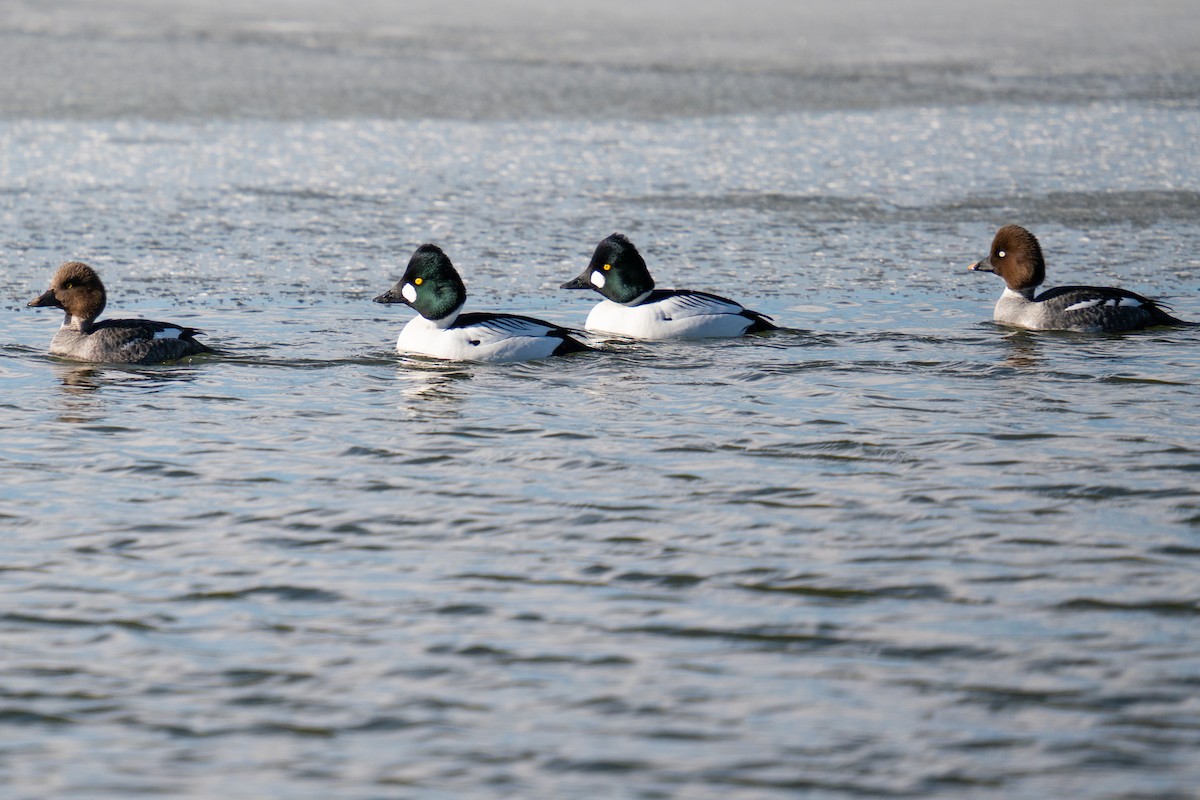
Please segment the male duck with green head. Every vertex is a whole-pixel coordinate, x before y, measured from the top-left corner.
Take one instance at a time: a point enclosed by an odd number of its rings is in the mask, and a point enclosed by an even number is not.
[[[530,360],[592,349],[571,337],[566,329],[548,322],[524,316],[493,313],[461,313],[466,299],[465,285],[446,254],[435,244],[423,244],[414,253],[402,278],[388,291],[373,300],[379,303],[405,303],[419,314],[405,325],[397,340],[397,351],[456,361],[508,362]]]
[[[599,243],[588,266],[580,276],[562,285],[563,289],[594,289],[606,298],[591,310],[585,325],[588,331],[611,333],[638,339],[657,340],[684,338],[738,337],[745,334],[778,329],[768,316],[747,309],[735,301],[708,293],[690,290],[657,290],[644,260],[632,242],[621,233],[614,233]]]

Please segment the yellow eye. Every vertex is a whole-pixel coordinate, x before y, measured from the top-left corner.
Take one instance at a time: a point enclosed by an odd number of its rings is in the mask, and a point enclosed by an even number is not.
[[[64,284],[63,288],[68,290],[74,287],[72,282],[68,282]]]
[[[603,270],[606,271],[610,271],[612,267],[611,268],[611,264],[604,264],[603,266]]]
[[[423,279],[419,277],[414,280],[414,284],[419,286],[423,283]]]
[[[1006,257],[1006,253],[1004,250],[1000,250],[997,254],[999,258],[1003,258]]]

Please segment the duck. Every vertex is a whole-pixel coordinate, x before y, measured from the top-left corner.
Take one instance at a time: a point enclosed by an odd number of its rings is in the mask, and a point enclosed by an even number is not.
[[[404,303],[419,314],[403,326],[395,344],[397,352],[453,361],[494,362],[519,362],[588,351],[596,349],[572,337],[567,329],[546,321],[519,315],[485,312],[461,313],[467,297],[464,283],[446,253],[435,244],[425,243],[416,249],[399,281],[386,292],[374,298],[374,302],[385,304]]]
[[[66,317],[50,343],[50,354],[79,361],[105,363],[146,365],[176,360],[213,351],[195,338],[202,331],[177,324],[139,319],[109,319],[97,322],[97,318],[105,309],[107,301],[106,290],[97,272],[86,263],[71,260],[61,265],[53,275],[49,289],[28,303],[26,307],[46,307],[63,309]]]
[[[561,285],[563,289],[593,289],[606,298],[591,310],[585,324],[586,331],[613,334],[642,340],[656,340],[735,337],[778,329],[770,317],[746,308],[734,300],[705,292],[682,289],[657,289],[645,261],[631,240],[621,233],[613,233],[599,242],[586,269],[576,278]]]
[[[1002,227],[996,233],[988,256],[970,265],[968,270],[994,273],[1005,281],[1006,286],[994,309],[993,320],[1003,325],[1031,330],[1050,330],[1092,333],[1133,331],[1155,326],[1191,326],[1199,324],[1175,318],[1158,302],[1128,290],[1113,287],[1065,286],[1049,289],[1035,296],[1035,289],[1045,281],[1045,263],[1039,242],[1034,234],[1019,225],[1010,224]]]

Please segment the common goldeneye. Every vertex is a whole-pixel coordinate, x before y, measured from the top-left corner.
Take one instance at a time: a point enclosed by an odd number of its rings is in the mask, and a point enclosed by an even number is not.
[[[541,320],[517,315],[490,313],[461,313],[466,297],[465,285],[446,254],[434,244],[423,244],[413,254],[402,278],[388,291],[373,300],[378,303],[405,303],[418,312],[418,316],[407,323],[399,334],[396,347],[400,353],[412,353],[446,360],[496,362],[525,361],[593,349],[571,337],[566,329]]]
[[[657,290],[644,260],[632,242],[621,233],[614,233],[599,243],[588,266],[580,276],[562,285],[563,289],[594,289],[606,298],[592,309],[585,324],[587,330],[651,340],[682,338],[736,337],[745,334],[778,329],[768,316],[747,309],[735,301],[703,292],[687,290]]]
[[[1174,317],[1155,301],[1130,291],[1113,287],[1067,286],[1050,289],[1035,297],[1035,288],[1045,280],[1045,264],[1038,240],[1031,232],[1017,225],[1008,225],[999,229],[994,238],[989,256],[971,265],[969,270],[995,273],[1005,280],[1006,288],[995,306],[994,320],[1001,324],[1034,330],[1059,330],[1085,332],[1120,332],[1162,325],[1197,325]]]
[[[139,319],[111,319],[95,322],[106,306],[106,291],[96,271],[82,262],[67,262],[60,266],[53,276],[49,290],[28,303],[28,307],[55,307],[65,310],[65,319],[50,344],[50,354],[88,362],[151,364],[213,351],[194,338],[200,331],[175,324]]]

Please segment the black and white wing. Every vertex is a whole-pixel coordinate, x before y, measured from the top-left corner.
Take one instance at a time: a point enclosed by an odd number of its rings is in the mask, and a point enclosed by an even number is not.
[[[1172,325],[1189,324],[1172,316],[1156,301],[1133,292],[1115,287],[1065,286],[1048,290],[1036,298],[1037,302],[1046,304],[1046,312],[1051,318],[1064,320],[1066,329],[1082,331],[1119,331],[1134,330],[1157,325]]]
[[[743,317],[750,321],[750,327],[744,332],[749,333],[777,329],[770,317],[748,309],[733,300],[704,292],[688,290],[654,290],[642,304],[657,303],[666,320],[678,320],[699,316],[734,315]]]
[[[468,336],[473,345],[497,345],[509,339],[520,337],[556,340],[553,355],[592,349],[571,337],[569,330],[539,319],[517,315],[480,312],[459,314],[448,330],[460,330]]]
[[[195,329],[170,323],[137,319],[110,319],[95,324],[89,332],[101,345],[104,352],[116,354],[120,363],[132,363],[147,364],[172,360],[212,351],[194,337],[201,332]]]

